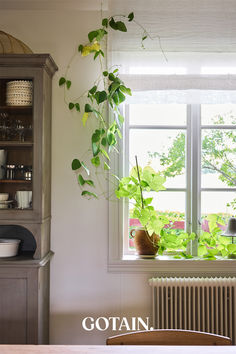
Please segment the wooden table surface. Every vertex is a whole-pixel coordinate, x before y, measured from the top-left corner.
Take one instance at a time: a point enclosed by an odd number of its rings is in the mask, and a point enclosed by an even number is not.
[[[0,354],[73,354],[132,354],[132,353],[139,354],[197,354],[195,353],[204,354],[229,354],[233,353],[236,354],[236,346],[108,346],[102,345],[98,346],[78,345],[80,346],[62,345],[0,345]]]

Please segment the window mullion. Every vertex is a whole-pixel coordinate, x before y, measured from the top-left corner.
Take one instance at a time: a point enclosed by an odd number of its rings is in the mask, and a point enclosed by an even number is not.
[[[191,197],[192,193],[191,192],[191,145],[192,147],[191,140],[191,105],[187,105],[187,119],[186,150],[186,196],[185,217],[185,228],[186,232],[191,233],[192,229],[191,220],[191,207],[192,209]],[[191,254],[192,252],[191,245],[189,244],[187,249],[187,253]]]
[[[201,106],[194,103],[191,107],[191,168],[191,231],[199,235],[200,227],[200,220],[201,190],[200,191],[201,184],[200,180],[201,174]],[[197,256],[198,241],[197,239],[192,242],[192,255]]]

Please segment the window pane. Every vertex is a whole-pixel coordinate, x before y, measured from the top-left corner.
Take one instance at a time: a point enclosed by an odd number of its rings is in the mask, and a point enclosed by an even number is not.
[[[162,171],[166,177],[165,188],[185,188],[186,184],[185,169],[185,141],[186,131],[176,130],[172,130],[130,129],[130,135],[129,152],[130,170],[135,164],[135,155],[137,155],[139,165],[144,168],[149,162],[156,171]]]
[[[157,212],[162,215],[166,216],[169,220],[170,223],[165,228],[170,228],[178,235],[179,231],[183,231],[185,228],[185,206],[186,192],[176,192],[162,191],[158,193],[146,193],[145,197],[154,197],[152,204]],[[133,206],[130,203],[129,218],[129,230],[136,228],[140,226],[139,220],[132,217],[132,210]],[[133,240],[130,236],[129,241],[129,250],[135,249],[133,247]]]
[[[236,124],[236,105],[234,104],[214,104],[208,105],[205,104],[201,105],[201,121],[202,125],[223,124]]]
[[[236,213],[233,209],[235,205],[234,200],[236,201],[236,192],[202,192],[201,197],[201,202],[202,230],[209,232],[208,224],[207,220],[211,214],[216,214],[224,220],[224,224],[227,225],[228,219]],[[226,226],[222,225],[222,230],[226,228]]]
[[[202,188],[219,188],[236,187],[236,130],[204,129],[202,132]]]
[[[152,104],[147,104],[143,105],[139,104],[137,105],[130,105],[130,124],[133,125],[186,125],[186,112],[187,106],[183,104],[160,104],[156,105]]]

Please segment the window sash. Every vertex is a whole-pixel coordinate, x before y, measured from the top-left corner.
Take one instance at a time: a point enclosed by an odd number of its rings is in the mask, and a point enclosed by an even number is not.
[[[156,130],[169,129],[167,130],[175,129],[186,130],[186,188],[168,188],[164,191],[186,191],[185,228],[187,232],[195,232],[199,236],[201,229],[201,192],[206,191],[236,191],[236,188],[201,188],[201,133],[203,129],[236,129],[236,125],[201,125],[201,104],[187,104],[187,124],[186,125],[129,125],[129,105],[125,105],[125,123],[123,129],[123,133],[124,137],[123,142],[123,157],[121,165],[121,175],[126,177],[129,173],[129,129],[151,129]],[[128,249],[128,244],[129,236],[127,230],[129,230],[128,224],[129,218],[127,218],[129,211],[129,202],[123,200],[121,203],[121,213],[122,217],[120,221],[122,223],[123,243],[122,253],[125,255],[130,255],[135,252]],[[193,256],[197,256],[198,243],[197,238],[189,246],[188,250]]]

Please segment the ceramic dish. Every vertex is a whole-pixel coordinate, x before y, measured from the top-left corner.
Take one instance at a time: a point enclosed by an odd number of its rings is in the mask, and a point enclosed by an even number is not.
[[[20,240],[18,239],[1,239],[0,237],[0,257],[12,257],[17,255],[20,242]]]

